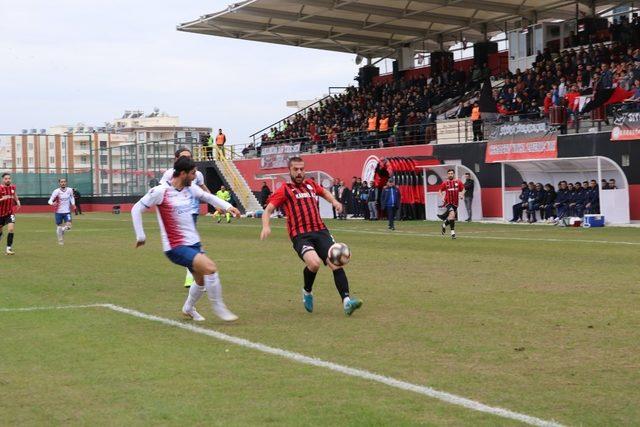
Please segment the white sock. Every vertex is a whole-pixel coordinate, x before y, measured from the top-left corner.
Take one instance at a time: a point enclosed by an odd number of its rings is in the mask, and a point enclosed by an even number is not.
[[[204,276],[204,286],[206,289],[208,297],[212,304],[217,305],[224,304],[222,297],[222,289],[218,273],[217,272],[212,274]]]
[[[56,234],[58,238],[61,238],[63,234],[62,228],[61,226],[57,226],[56,230]]]
[[[188,312],[192,310],[197,302],[202,296],[204,293],[204,286],[201,286],[194,284],[189,288],[188,296],[184,304],[183,310]]]
[[[348,303],[350,300],[350,298],[349,297],[345,297],[343,300],[343,305],[346,309]]]
[[[451,235],[455,235],[455,230],[451,230]]]

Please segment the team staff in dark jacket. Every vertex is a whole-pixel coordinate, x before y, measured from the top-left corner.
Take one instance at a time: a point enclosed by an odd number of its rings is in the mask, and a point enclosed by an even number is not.
[[[395,216],[397,211],[401,205],[401,199],[399,189],[395,186],[395,182],[393,178],[389,178],[386,188],[382,192],[381,199],[381,203],[387,215],[388,221],[388,228],[391,230],[395,230],[394,223]]]
[[[529,191],[527,211],[527,219],[529,223],[533,223],[537,222],[536,213],[541,205],[544,201],[545,194],[541,183],[537,183],[534,185],[532,181],[529,185]]]
[[[522,182],[521,187],[521,193],[519,196],[519,202],[513,205],[513,217],[510,222],[522,221],[523,211],[527,207],[528,193],[529,191],[527,182]]]
[[[567,186],[567,182],[562,180],[559,184],[559,189],[557,193],[556,198],[554,205],[557,212],[557,218],[560,219],[564,218],[567,214],[567,211],[571,196]]]
[[[549,221],[553,218],[554,205],[556,198],[556,192],[554,188],[551,184],[546,184],[544,187],[544,198],[542,203],[540,206],[540,213],[541,219]]]
[[[585,213],[590,214],[600,214],[599,199],[599,190],[598,185],[596,180],[591,180],[589,186],[586,193],[585,202]]]
[[[464,185],[464,199],[465,207],[467,211],[468,217],[466,221],[471,223],[472,219],[472,207],[474,191],[475,186],[474,181],[471,176],[468,172],[464,174],[465,178]]]
[[[379,191],[377,187],[376,188],[372,181],[372,184],[368,191],[368,197],[367,201],[369,212],[370,221],[377,220],[378,218],[377,210],[378,210],[377,204],[379,200]]]
[[[585,198],[586,194],[582,187],[582,185],[580,182],[576,182],[574,186],[574,191],[572,195],[573,196],[569,206],[571,215],[581,217],[583,216],[584,209],[585,203]]]

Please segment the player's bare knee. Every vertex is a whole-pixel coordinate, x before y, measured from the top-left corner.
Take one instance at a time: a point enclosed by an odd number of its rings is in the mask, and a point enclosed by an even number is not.
[[[317,272],[320,268],[322,264],[321,260],[320,259],[316,257],[317,258],[313,258],[306,260],[306,264],[308,269],[312,272]]]

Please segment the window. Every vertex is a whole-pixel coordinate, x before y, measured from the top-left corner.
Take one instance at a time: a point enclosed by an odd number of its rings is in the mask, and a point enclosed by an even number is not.
[[[54,156],[50,156],[49,159],[49,163],[51,164],[55,164],[55,158]]]
[[[87,163],[88,161],[88,157],[86,156],[81,156],[80,162],[83,163]]]
[[[108,155],[100,155],[100,164],[103,165],[103,166],[108,164]]]
[[[105,194],[109,192],[108,189],[108,185],[107,183],[103,183],[102,185],[101,183],[101,194]]]
[[[29,151],[33,151],[34,149],[34,143],[30,142],[29,144],[28,142],[28,149]]]
[[[34,158],[32,157],[28,157],[28,163],[29,165],[33,165],[34,161]]]
[[[108,142],[106,141],[102,141],[102,139],[99,143],[100,148],[107,148],[108,146]]]
[[[16,146],[16,150],[20,150],[21,148],[21,143],[17,143]]]
[[[66,148],[66,141],[62,141],[62,142],[61,146],[64,151]]]
[[[17,158],[16,160],[16,164],[19,166],[23,165],[22,164],[22,158]]]
[[[55,143],[52,141],[50,141],[49,144],[49,148],[50,150],[54,150],[55,148]]]

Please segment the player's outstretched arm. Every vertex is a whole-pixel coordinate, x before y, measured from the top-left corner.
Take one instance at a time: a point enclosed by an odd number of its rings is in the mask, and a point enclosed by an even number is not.
[[[273,204],[269,203],[265,209],[262,215],[262,229],[260,235],[260,240],[265,240],[271,233],[270,222],[270,218],[272,214],[273,214],[275,210],[275,206]]]
[[[148,208],[141,202],[143,201],[139,201],[132,207],[131,213],[134,229],[136,236],[136,247],[143,246],[146,240],[146,236],[144,231],[142,217],[142,213]]]

